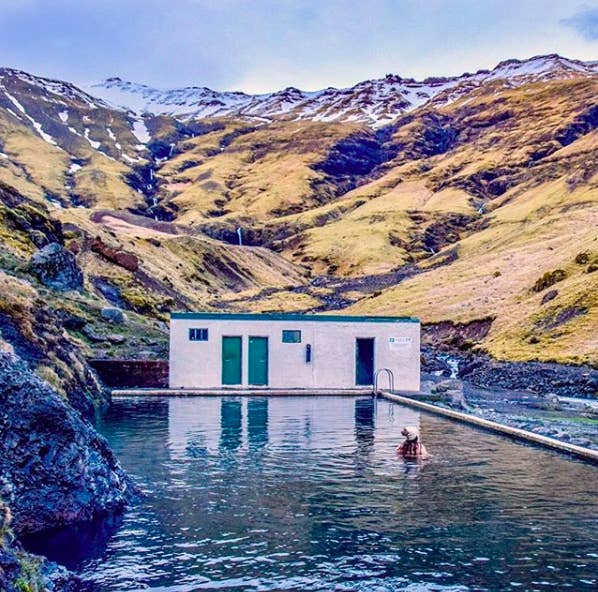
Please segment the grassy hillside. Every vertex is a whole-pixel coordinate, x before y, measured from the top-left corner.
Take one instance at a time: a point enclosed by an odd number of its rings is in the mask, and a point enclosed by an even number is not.
[[[358,313],[414,314],[427,323],[492,320],[490,331],[481,342],[467,344],[503,359],[598,363],[595,338],[598,250],[595,229],[598,225],[598,78],[582,75],[512,86],[497,79],[462,90],[452,98],[442,94],[415,111],[400,116],[392,126],[375,131],[360,124],[316,121],[182,120],[116,111],[73,92],[58,100],[18,79],[9,87],[28,117],[9,100],[0,99],[0,180],[5,188],[0,235],[4,248],[2,267],[6,278],[5,310],[12,296],[31,289],[58,308],[69,302],[99,333],[113,331],[98,316],[102,306],[115,305],[127,310],[133,320],[125,344],[95,341],[82,334],[73,335],[98,355],[120,355],[139,346],[132,334],[147,326],[157,356],[164,352],[165,321],[171,309],[262,310],[347,310]],[[64,298],[49,292],[27,274],[27,258],[48,240],[34,234],[38,226],[49,228],[58,223],[62,242],[75,253],[86,280],[84,292]],[[27,119],[33,117],[50,140]]]

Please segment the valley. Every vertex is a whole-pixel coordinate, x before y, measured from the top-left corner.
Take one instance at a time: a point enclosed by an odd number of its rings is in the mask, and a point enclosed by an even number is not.
[[[0,587],[77,589],[70,573],[40,557],[28,555],[14,538],[120,511],[140,494],[90,420],[109,403],[109,391],[92,369],[89,361],[142,360],[158,368],[168,356],[168,324],[170,311],[282,312],[412,316],[421,318],[423,383],[434,401],[592,448],[595,409],[575,397],[596,397],[598,356],[598,64],[551,55],[501,62],[493,70],[417,81],[392,75],[343,88],[305,92],[291,87],[261,96],[196,87],[162,90],[116,78],[83,86],[0,67],[0,378],[3,403],[0,449]]]
[[[460,344],[461,351],[489,355],[498,360],[596,364],[598,181],[598,72],[596,65],[553,56],[503,62],[492,71],[420,82],[392,77],[310,94],[291,89],[268,95],[253,96],[195,88],[161,91],[115,79],[83,88],[10,69],[0,70],[0,177],[3,296],[3,311],[16,311],[19,294],[36,294],[57,317],[74,316],[65,333],[90,357],[166,356],[166,324],[170,310],[291,311],[339,311],[420,316],[424,325],[489,323],[486,334]],[[79,290],[57,291],[40,283],[28,262],[35,251],[54,241],[73,254],[84,278]],[[119,307],[128,319],[119,326],[101,316],[105,307]],[[32,325],[27,312],[9,314],[12,325]]]

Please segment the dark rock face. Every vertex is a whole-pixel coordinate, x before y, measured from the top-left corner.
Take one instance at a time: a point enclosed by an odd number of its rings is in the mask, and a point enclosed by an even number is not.
[[[456,145],[459,138],[460,130],[450,118],[439,113],[430,112],[421,114],[420,118],[422,125],[413,134],[407,142],[402,142],[396,146],[398,153],[412,159],[418,159],[446,153]],[[412,123],[414,119],[412,115],[407,115],[397,121],[394,127],[398,129]]]
[[[326,160],[316,165],[314,168],[336,177],[348,175],[365,175],[371,172],[373,168],[384,161],[384,155],[379,142],[373,137],[369,137],[365,135],[356,135],[347,138],[337,143],[331,151]]]
[[[466,323],[454,323],[450,321],[445,321],[433,324],[427,324],[422,327],[422,344],[432,346],[446,351],[457,350],[465,350],[470,348],[473,344],[481,341],[486,337],[490,330],[493,320],[492,318],[484,318]]]
[[[431,223],[425,229],[421,241],[426,250],[436,253],[446,245],[457,242],[461,237],[461,233],[467,230],[468,225],[474,221],[473,217],[461,214],[447,214],[436,221]]]
[[[27,365],[12,354],[1,352],[0,357],[0,407],[2,411],[0,418],[0,495],[11,507],[14,517],[13,528],[17,534],[34,532],[74,522],[89,520],[95,516],[120,511],[134,492],[134,487],[123,471],[103,438],[59,395],[47,384],[30,371]]]
[[[96,376],[87,364],[82,354],[77,348],[65,335],[63,313],[49,308],[39,299],[31,303],[30,322],[33,332],[27,332],[27,326],[22,327],[18,320],[8,314],[0,313],[0,333],[3,339],[9,343],[18,357],[27,362],[34,368],[43,365],[52,365],[52,359],[60,361],[53,367],[70,404],[83,415],[91,417],[97,407],[104,406],[108,401],[108,394],[99,382]]]
[[[582,136],[589,133],[598,127],[598,105],[593,105],[586,111],[580,114],[568,125],[560,129],[555,132],[555,139],[563,146],[569,145]]]
[[[552,363],[528,362],[500,362],[485,356],[477,356],[462,362],[459,366],[459,376],[477,386],[487,388],[497,388],[544,393],[553,393],[558,396],[595,397],[598,390],[598,371],[588,366],[570,366]]]
[[[51,219],[48,210],[36,202],[20,194],[11,187],[0,182],[0,214],[3,219],[3,224],[17,235],[21,234],[26,236],[36,247],[40,248],[53,242],[62,243],[63,239],[62,227],[60,222]]]
[[[313,166],[314,170],[321,171],[328,175],[337,187],[339,194],[347,191],[358,185],[360,180],[373,172],[375,168],[388,160],[395,152],[383,144],[384,138],[371,134],[362,133],[353,135],[342,140],[333,147],[325,160]]]
[[[30,261],[31,270],[35,273],[42,283],[52,288],[61,291],[82,289],[83,283],[83,274],[77,264],[75,255],[58,243],[51,243],[42,248],[33,255]]]

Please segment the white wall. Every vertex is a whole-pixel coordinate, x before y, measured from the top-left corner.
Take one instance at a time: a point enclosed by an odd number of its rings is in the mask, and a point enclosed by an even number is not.
[[[355,388],[355,341],[357,337],[375,338],[375,369],[390,368],[395,376],[395,389],[409,391],[419,391],[420,361],[420,325],[416,322],[379,322],[357,321],[346,322],[302,320],[298,321],[217,319],[196,319],[186,317],[170,319],[170,388],[216,388],[221,386],[221,360],[222,336],[242,336],[243,340],[243,386],[248,385],[248,336],[261,336],[269,338],[269,388],[315,388],[348,389]],[[208,328],[209,340],[194,342],[188,340],[189,328]],[[282,343],[282,329],[302,331],[302,343]],[[307,343],[312,345],[312,363],[305,363],[305,351]],[[387,387],[386,378],[382,378],[380,386]]]

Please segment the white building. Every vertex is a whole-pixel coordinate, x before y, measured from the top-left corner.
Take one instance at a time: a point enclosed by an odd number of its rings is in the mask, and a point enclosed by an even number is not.
[[[223,388],[296,389],[323,389],[348,390],[363,389],[373,384],[376,371],[385,367],[393,372],[395,390],[418,391],[420,384],[420,324],[418,318],[394,317],[281,314],[194,313],[172,313],[170,323],[170,353],[169,388],[219,389]],[[384,376],[380,381],[381,386],[388,387],[388,381]]]

